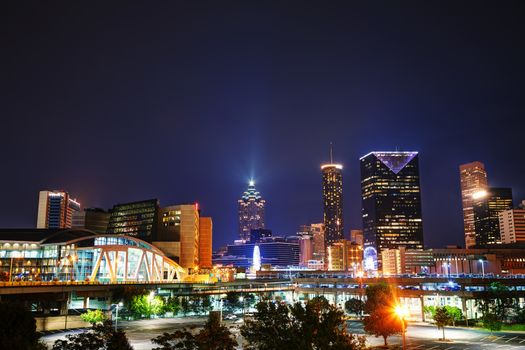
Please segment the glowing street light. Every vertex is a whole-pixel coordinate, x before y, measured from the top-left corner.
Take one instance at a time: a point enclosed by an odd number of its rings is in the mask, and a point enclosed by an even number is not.
[[[409,311],[405,305],[397,305],[394,310],[397,316],[400,318],[402,326],[402,350],[406,350],[406,339],[405,335],[406,331],[405,324],[405,317],[409,315]]]
[[[116,309],[115,309],[116,311],[115,320],[115,324],[114,328],[116,332],[117,329],[118,317],[118,314],[119,308],[123,306],[123,303],[121,302],[117,303],[119,304],[114,304],[116,305]]]
[[[484,268],[484,260],[480,259],[479,260],[480,264],[481,262],[482,272],[482,277],[484,278],[485,273]]]

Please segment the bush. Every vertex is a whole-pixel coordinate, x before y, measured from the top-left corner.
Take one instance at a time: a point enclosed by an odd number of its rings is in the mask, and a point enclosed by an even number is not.
[[[100,310],[88,310],[88,311],[80,315],[80,318],[84,321],[92,324],[93,325],[99,323],[103,323],[107,318],[105,314]]]

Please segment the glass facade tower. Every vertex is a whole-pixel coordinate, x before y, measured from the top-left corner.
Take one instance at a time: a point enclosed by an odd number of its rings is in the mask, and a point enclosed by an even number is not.
[[[112,234],[124,234],[142,239],[150,242],[156,238],[157,219],[157,215],[159,208],[159,203],[157,199],[122,204],[116,204],[112,210],[108,225],[107,233]]]
[[[255,189],[255,185],[253,181],[250,181],[247,191],[245,191],[241,199],[238,200],[239,226],[239,233],[240,239],[247,242],[250,241],[250,236],[251,230],[261,229],[265,227],[265,201],[261,196],[259,192]]]
[[[487,172],[483,163],[477,161],[466,164],[460,165],[460,175],[463,213],[464,223],[465,245],[466,248],[470,248],[476,244],[476,234],[474,222],[474,211],[473,207],[474,203],[473,195],[481,191],[486,191],[488,188]]]
[[[66,228],[72,228],[73,214],[80,211],[80,204],[74,198],[73,200],[68,192],[58,190],[52,191],[43,190],[39,192],[39,197],[37,221],[37,228],[45,229]]]
[[[344,238],[343,229],[343,193],[342,170],[343,166],[340,164],[332,164],[325,164],[321,166],[322,175],[323,205],[324,237],[326,248],[330,245]]]
[[[487,192],[483,190],[473,194],[474,199],[473,206],[475,233],[475,239],[476,245],[499,244],[501,243],[501,238],[499,220],[499,213],[512,208],[513,206],[512,191],[510,188],[489,188]]]
[[[423,233],[418,156],[418,152],[396,152],[372,152],[360,158],[361,170],[362,210],[363,227],[366,247],[374,247],[379,257],[382,249],[404,247],[411,249],[423,249]]]

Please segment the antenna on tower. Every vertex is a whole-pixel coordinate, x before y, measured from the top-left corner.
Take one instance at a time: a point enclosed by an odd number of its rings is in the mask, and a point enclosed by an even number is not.
[[[330,142],[330,163],[333,164],[333,144],[334,143]]]

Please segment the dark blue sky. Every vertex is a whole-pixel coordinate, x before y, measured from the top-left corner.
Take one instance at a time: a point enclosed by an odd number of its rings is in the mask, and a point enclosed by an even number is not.
[[[2,9],[0,65],[0,129],[1,181],[4,195],[0,205],[0,227],[33,227],[36,222],[37,194],[40,189],[65,188],[87,206],[111,207],[114,203],[158,197],[163,205],[199,201],[204,214],[214,217],[214,247],[237,238],[237,202],[252,175],[267,203],[267,226],[280,234],[293,234],[299,224],[322,221],[320,164],[328,158],[328,143],[335,142],[335,158],[344,164],[345,229],[361,227],[359,157],[373,150],[419,150],[420,156],[425,242],[429,247],[463,243],[458,165],[476,159],[486,163],[490,185],[513,187],[515,202],[525,198],[525,112],[525,5],[520,1],[490,2],[407,2],[373,1],[335,3],[224,1],[177,1],[133,3],[108,1],[97,3],[57,2],[14,2]]]

